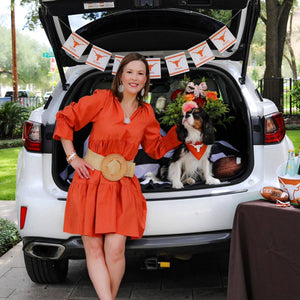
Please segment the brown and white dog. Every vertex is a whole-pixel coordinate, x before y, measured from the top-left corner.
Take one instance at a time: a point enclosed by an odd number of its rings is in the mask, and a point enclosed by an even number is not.
[[[209,159],[212,145],[214,142],[214,129],[211,121],[207,113],[203,109],[196,107],[191,107],[186,110],[181,123],[177,128],[178,139],[184,142],[175,151],[168,169],[168,178],[172,183],[172,187],[178,189],[183,188],[185,183],[190,184],[194,184],[200,177],[208,185],[220,184],[220,180],[213,177],[212,172],[212,165]]]

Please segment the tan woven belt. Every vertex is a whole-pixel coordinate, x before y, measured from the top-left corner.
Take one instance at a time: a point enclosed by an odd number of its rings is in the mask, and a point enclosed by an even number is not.
[[[117,181],[124,177],[124,176],[129,177],[134,177],[135,164],[131,161],[126,161],[122,155],[118,154],[112,154],[105,156],[96,153],[89,149],[88,149],[84,158],[85,161],[87,162],[97,170],[102,172],[103,176],[107,179],[111,181]]]

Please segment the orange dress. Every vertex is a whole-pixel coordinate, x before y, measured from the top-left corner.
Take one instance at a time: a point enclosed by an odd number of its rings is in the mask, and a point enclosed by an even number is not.
[[[89,148],[93,151],[104,156],[114,153],[120,154],[127,160],[134,160],[140,144],[149,155],[157,160],[167,152],[180,144],[174,126],[164,138],[160,136],[160,126],[150,105],[145,103],[143,106],[139,106],[132,116],[130,124],[124,124],[124,113],[120,102],[115,98],[110,90],[96,90],[93,95],[81,98],[78,103],[72,103],[63,110],[57,113],[57,122],[53,138],[59,140],[63,138],[73,140],[73,133],[92,121],[93,125],[89,139]],[[118,181],[113,182],[105,179],[99,170],[90,171],[90,179],[82,179],[76,172],[69,189],[65,212],[64,231],[70,233],[91,236],[100,236],[106,233],[116,233],[135,238],[141,238],[144,232],[147,210],[146,201],[141,191],[140,183],[136,176],[132,177],[124,177]]]

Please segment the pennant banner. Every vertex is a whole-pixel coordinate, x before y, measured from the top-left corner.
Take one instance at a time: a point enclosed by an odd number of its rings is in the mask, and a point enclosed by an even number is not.
[[[197,68],[198,67],[214,59],[215,57],[206,40],[187,50]],[[166,56],[165,59],[170,76],[174,76],[183,73],[188,72],[189,68],[185,52],[181,52],[172,55]],[[71,34],[62,47],[66,52],[79,59],[90,43],[76,33],[71,33]],[[104,71],[112,55],[112,53],[99,47],[93,45],[86,61],[87,64]],[[236,38],[232,34],[228,28],[224,26],[209,38],[221,54],[236,42]],[[161,58],[147,58],[151,79],[157,79],[161,78]],[[115,75],[124,56],[120,55],[115,55],[112,71],[112,74]]]
[[[210,39],[214,44],[217,48],[220,53],[222,53],[235,43],[236,41],[235,37],[232,34],[226,26],[223,27],[213,35],[210,38]]]
[[[215,57],[212,52],[207,42],[205,41],[187,50],[192,58],[193,61],[196,66],[197,67],[198,67],[214,59]]]
[[[104,71],[107,65],[112,54],[112,53],[109,52],[105,50],[95,46],[93,46],[91,50],[87,59],[86,64],[88,64],[102,71]]]
[[[183,52],[172,55],[170,55],[166,57],[165,58],[167,64],[168,72],[169,70],[169,75],[172,76],[179,74],[184,73],[189,71],[189,69],[185,53]]]
[[[149,64],[150,78],[153,79],[157,79],[161,78],[161,67],[160,58],[147,58],[148,66]]]
[[[114,63],[113,65],[112,74],[115,75],[117,71],[120,64],[120,63],[124,57],[124,56],[119,55],[115,55]]]
[[[76,33],[72,33],[66,41],[64,45],[62,47],[64,50],[77,58],[80,58],[84,51],[87,47],[89,44],[90,43]]]

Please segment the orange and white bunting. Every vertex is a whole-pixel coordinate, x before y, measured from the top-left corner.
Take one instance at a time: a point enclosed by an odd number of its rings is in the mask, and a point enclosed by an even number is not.
[[[62,47],[64,50],[72,55],[77,58],[80,58],[83,53],[89,44],[90,43],[76,33],[72,33],[66,41]]]
[[[153,79],[160,79],[161,77],[161,67],[160,58],[147,58],[148,66],[149,64],[150,78]]]
[[[114,63],[113,65],[112,74],[115,75],[117,71],[120,64],[120,63],[124,57],[124,56],[119,55],[115,55]]]
[[[193,47],[189,49],[188,50],[196,67],[198,67],[214,59],[215,57],[212,52],[207,42],[205,41],[201,43],[200,43]]]
[[[236,39],[232,34],[229,29],[225,26],[218,31],[210,37],[210,39],[214,44],[220,53],[222,53],[226,50],[236,42]]]
[[[189,71],[189,69],[185,53],[183,52],[181,52],[176,54],[167,56],[165,58],[167,66],[169,73],[170,76],[173,76],[179,74],[184,73]]]
[[[87,59],[86,64],[88,64],[102,71],[104,71],[107,65],[112,54],[112,53],[105,50],[101,48],[94,46],[93,46],[91,50]]]

